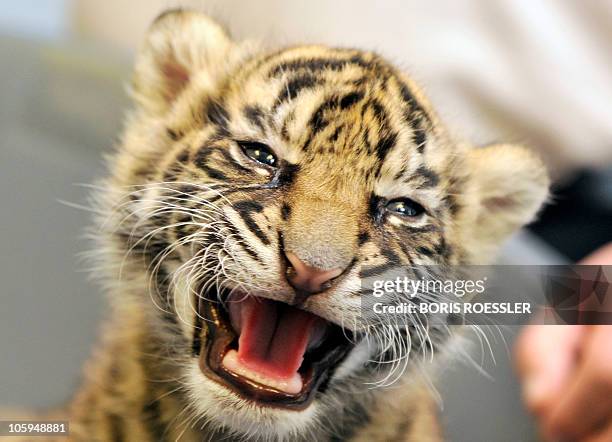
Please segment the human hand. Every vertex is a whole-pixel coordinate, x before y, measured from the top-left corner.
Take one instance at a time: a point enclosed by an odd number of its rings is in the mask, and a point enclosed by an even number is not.
[[[612,325],[530,325],[525,328],[520,335],[515,348],[518,372],[523,384],[523,396],[529,410],[536,416],[542,437],[548,441],[612,442]],[[580,264],[591,264],[612,265],[612,243],[584,259]]]

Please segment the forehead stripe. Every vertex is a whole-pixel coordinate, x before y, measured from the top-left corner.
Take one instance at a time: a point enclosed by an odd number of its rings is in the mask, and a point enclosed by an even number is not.
[[[293,100],[304,89],[312,88],[312,87],[321,83],[322,79],[317,78],[309,74],[298,74],[287,81],[285,85],[282,89],[276,101],[275,108],[287,100]]]
[[[363,99],[364,95],[364,93],[360,91],[356,91],[350,93],[346,95],[341,99],[339,104],[340,108],[340,109],[345,110],[351,107]]]
[[[423,188],[435,187],[439,183],[440,179],[439,175],[437,173],[423,165],[420,165],[415,172],[407,181],[412,181],[420,178],[421,182],[418,187]]]
[[[324,118],[324,112],[337,106],[339,101],[337,96],[332,96],[326,100],[316,109],[311,118],[309,122],[309,125],[313,134],[313,135],[317,133],[326,128],[329,123],[329,121]],[[309,145],[310,140],[307,141],[306,145]]]
[[[227,111],[217,100],[212,99],[207,102],[205,109],[205,114],[208,121],[218,127],[219,131],[224,135],[228,135],[229,133],[227,125],[229,121],[229,115]]]
[[[264,114],[262,109],[257,105],[248,105],[244,107],[243,113],[246,119],[252,124],[257,127],[263,132],[265,131],[264,118]]]
[[[377,144],[376,149],[376,153],[382,165],[388,153],[395,145],[397,140],[397,136],[398,136],[396,132],[391,132],[387,134],[382,135]]]
[[[427,139],[427,135],[425,129],[426,125],[431,125],[431,122],[427,114],[422,106],[418,102],[406,84],[399,79],[396,79],[400,86],[400,92],[403,100],[407,106],[405,114],[405,120],[409,123],[413,130],[412,138],[413,142],[417,147],[418,153],[423,153]]]
[[[271,69],[269,76],[274,77],[285,74],[285,73],[303,69],[313,72],[328,70],[338,71],[343,69],[350,65],[356,65],[364,68],[368,68],[372,66],[371,62],[365,61],[360,55],[355,55],[349,58],[299,58],[294,60],[282,62]]]

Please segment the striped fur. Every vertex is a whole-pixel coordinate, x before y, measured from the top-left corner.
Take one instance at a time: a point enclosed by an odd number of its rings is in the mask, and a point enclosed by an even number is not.
[[[102,344],[87,367],[85,381],[68,408],[74,440],[420,440],[440,440],[431,396],[417,373],[433,371],[422,357],[445,352],[449,338],[446,329],[428,331],[408,328],[393,336],[390,349],[374,338],[360,341],[307,409],[298,411],[264,408],[240,398],[200,373],[197,357],[206,339],[206,324],[195,312],[209,289],[223,287],[291,303],[297,296],[283,277],[283,249],[303,255],[309,264],[323,268],[348,268],[341,280],[322,294],[305,299],[301,307],[358,332],[360,279],[385,273],[391,266],[450,265],[487,262],[505,236],[530,220],[546,196],[547,179],[541,163],[526,150],[515,146],[491,146],[480,150],[451,138],[413,81],[375,53],[318,46],[298,46],[275,51],[264,50],[251,43],[236,43],[212,20],[195,12],[174,11],[161,15],[152,26],[136,63],[133,87],[135,105],[99,196],[99,267],[114,308]],[[277,155],[279,168],[268,168],[244,156],[238,141],[265,143]],[[385,211],[386,203],[397,198],[411,198],[426,210],[420,217],[405,217]],[[366,383],[382,383],[391,376],[395,381],[392,396],[381,386],[370,389]],[[387,366],[399,355],[407,362],[395,377]]]

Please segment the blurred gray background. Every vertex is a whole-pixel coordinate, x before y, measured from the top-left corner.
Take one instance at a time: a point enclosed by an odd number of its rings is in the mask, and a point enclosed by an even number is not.
[[[122,114],[130,106],[124,90],[133,53],[148,22],[165,6],[174,6],[176,2],[135,0],[128,8],[120,1],[33,0],[1,3],[0,8],[0,277],[2,284],[0,295],[0,406],[46,407],[65,401],[78,384],[82,363],[88,356],[106,309],[103,295],[89,280],[79,254],[91,247],[81,235],[91,219],[88,213],[61,202],[86,205],[87,188],[78,184],[91,183],[104,173],[103,153],[109,151],[121,127]],[[542,49],[521,43],[520,33],[514,41],[499,37],[496,18],[506,25],[505,33],[520,21],[515,8],[490,6],[490,2],[466,2],[463,9],[452,5],[460,2],[388,2],[376,7],[367,2],[270,2],[190,2],[222,18],[237,35],[287,43],[300,40],[360,46],[381,51],[416,73],[451,126],[462,127],[469,137],[481,142],[499,139],[525,140],[541,148],[555,175],[562,180],[575,168],[606,164],[610,157],[610,128],[597,125],[602,113],[610,111],[601,103],[610,91],[609,83],[588,101],[589,90],[573,91],[582,98],[577,106],[567,94],[561,99],[553,92],[565,83],[550,77],[550,67],[563,62],[568,54],[549,51],[535,63]],[[471,354],[477,366],[456,362],[444,368],[438,387],[449,441],[536,441],[531,421],[522,409],[519,386],[513,374],[509,352],[516,329],[508,328],[501,338],[497,330],[488,330],[493,354],[475,345]],[[503,253],[503,263],[562,263],[566,258],[528,232],[513,237]],[[537,1],[523,12],[536,28],[553,7],[549,2]],[[550,113],[560,113],[571,107],[573,127],[561,135]],[[555,36],[555,27],[566,19],[564,10],[549,17],[540,44]],[[596,87],[603,69],[588,68],[593,82],[580,87]],[[580,132],[591,134],[583,137],[580,156],[572,143]],[[539,103],[537,109],[523,112],[530,99]],[[521,37],[528,38],[533,30],[527,26]],[[569,70],[567,81],[581,73]],[[565,26],[568,34],[579,29]],[[523,93],[530,86],[531,98]],[[510,65],[510,59],[523,64]]]

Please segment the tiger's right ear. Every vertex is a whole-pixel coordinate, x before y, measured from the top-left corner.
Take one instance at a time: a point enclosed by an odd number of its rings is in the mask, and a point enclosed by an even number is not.
[[[233,43],[223,28],[207,16],[198,12],[178,10],[169,10],[157,17],[150,27],[136,60],[132,82],[132,95],[136,103],[146,112],[157,115],[164,114],[183,90],[187,87],[194,78],[204,76],[213,81],[221,72]]]

